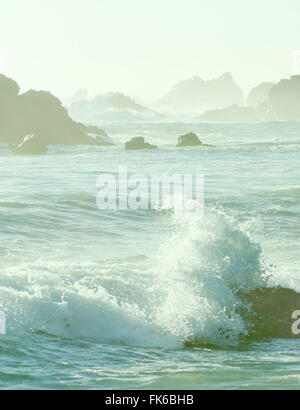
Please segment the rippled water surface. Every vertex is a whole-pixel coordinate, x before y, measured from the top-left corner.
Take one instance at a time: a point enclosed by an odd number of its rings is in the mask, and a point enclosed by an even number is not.
[[[155,124],[106,124],[106,130],[119,144],[115,147],[50,147],[47,155],[40,157],[14,157],[6,146],[0,148],[1,187],[0,192],[0,309],[6,313],[7,334],[0,337],[0,388],[124,389],[147,388],[185,389],[242,388],[298,388],[300,373],[300,340],[275,339],[247,340],[247,325],[235,311],[235,289],[249,290],[267,282],[268,286],[280,285],[300,291],[299,259],[300,215],[300,124],[295,122],[243,125],[167,123]],[[100,173],[117,173],[119,165],[125,165],[133,173],[199,173],[205,176],[205,215],[203,220],[188,212],[173,213],[154,210],[100,211],[96,206],[96,180]],[[145,136],[148,141],[159,145],[159,150],[143,151],[125,151],[120,143],[139,135]],[[196,132],[204,143],[213,144],[215,148],[204,147],[176,149],[177,136],[190,131]],[[185,342],[198,339],[198,348],[185,348]]]

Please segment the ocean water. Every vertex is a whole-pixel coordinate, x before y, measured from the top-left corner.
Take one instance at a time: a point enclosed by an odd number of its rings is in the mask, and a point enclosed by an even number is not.
[[[300,291],[299,255],[300,221],[300,122],[256,124],[153,123],[149,124],[107,124],[103,127],[119,144],[115,147],[50,147],[46,157],[14,157],[5,145],[0,148],[1,187],[0,192],[0,310],[6,313],[7,334],[0,336],[0,389],[298,389],[300,385],[300,339],[248,339],[247,324],[236,312],[236,289],[247,291],[259,286],[284,286]],[[196,213],[172,210],[100,211],[96,205],[96,179],[102,173],[117,173],[119,165],[125,165],[133,173],[199,173],[205,175],[205,214],[201,220]],[[212,144],[216,147],[175,149],[178,136],[189,131],[196,132],[204,143]],[[143,135],[149,142],[159,144],[159,150],[125,151],[120,144],[131,137]],[[191,348],[186,347],[190,341],[198,341]]]

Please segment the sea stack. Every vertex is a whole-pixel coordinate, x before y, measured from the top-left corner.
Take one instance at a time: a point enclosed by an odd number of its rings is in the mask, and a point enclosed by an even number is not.
[[[17,145],[22,143],[26,134],[31,135],[41,135],[45,143],[49,145],[87,145],[94,146],[101,145],[96,139],[88,135],[89,130],[85,130],[85,126],[74,121],[69,115],[66,109],[62,106],[61,101],[49,92],[30,90],[20,95],[20,88],[15,81],[0,74],[0,142]]]
[[[194,146],[198,146],[202,145],[202,143],[196,134],[192,133],[187,133],[187,134],[180,136],[178,139],[177,147]]]
[[[157,147],[156,145],[152,145],[146,142],[145,141],[144,137],[137,137],[133,138],[125,144],[125,149],[128,150],[132,150],[151,149],[157,149]]]

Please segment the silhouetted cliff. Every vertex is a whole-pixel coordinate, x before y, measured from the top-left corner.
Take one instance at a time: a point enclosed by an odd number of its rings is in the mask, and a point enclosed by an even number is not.
[[[54,96],[49,92],[31,90],[23,94],[19,94],[20,89],[18,85],[15,81],[0,74],[0,141],[12,144],[17,144],[21,143],[26,135],[35,135],[43,138],[46,144],[51,144],[74,145],[78,144],[91,145],[100,145],[95,139],[89,136],[84,125],[74,122],[69,116],[66,109],[62,106],[60,100]]]

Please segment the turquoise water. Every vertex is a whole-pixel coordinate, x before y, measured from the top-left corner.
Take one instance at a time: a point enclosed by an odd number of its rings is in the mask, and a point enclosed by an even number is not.
[[[125,152],[121,145],[109,148],[81,147],[51,147],[45,157],[15,157],[4,145],[0,149],[1,176],[0,205],[0,309],[6,313],[7,334],[0,337],[0,388],[111,389],[171,389],[298,388],[300,375],[300,341],[283,339],[247,340],[247,325],[234,309],[236,302],[233,289],[250,290],[266,282],[268,286],[280,285],[300,291],[300,277],[298,268],[300,227],[300,122],[244,125],[167,123],[155,124],[106,124],[106,130],[116,141],[123,142],[133,136],[144,135],[149,142],[159,144],[158,151]],[[118,172],[118,165],[126,165],[131,173],[199,173],[205,175],[205,217],[201,220],[191,213],[154,210],[100,211],[96,206],[96,178],[103,172]],[[174,147],[178,136],[189,131],[196,132],[204,143],[213,144],[216,148],[194,148],[178,149]],[[185,342],[196,339],[200,348],[185,348]]]

